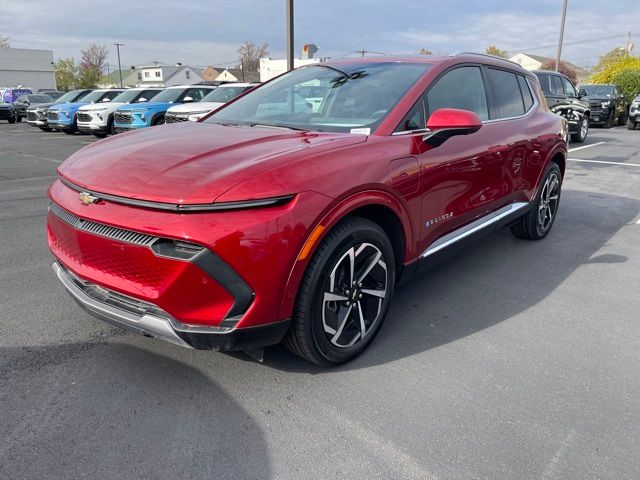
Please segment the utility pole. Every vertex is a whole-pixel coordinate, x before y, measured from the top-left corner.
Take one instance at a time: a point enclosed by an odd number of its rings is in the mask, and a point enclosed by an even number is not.
[[[559,67],[561,58],[561,54],[563,41],[564,30],[566,17],[567,6],[568,0],[563,0],[563,6],[561,22],[559,38],[555,68],[555,71],[559,71]]]
[[[286,47],[287,53],[287,70],[293,70],[294,66],[294,0],[286,0],[286,24],[287,36],[286,34],[287,43]]]
[[[120,83],[120,87],[123,88],[123,82],[121,64],[119,49],[120,46],[126,46],[126,45],[119,43],[115,43],[114,45],[116,46],[117,50],[118,63],[119,75]]]

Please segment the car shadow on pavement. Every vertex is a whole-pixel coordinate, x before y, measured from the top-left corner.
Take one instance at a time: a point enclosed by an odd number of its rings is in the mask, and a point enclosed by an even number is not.
[[[608,243],[612,236],[635,219],[640,211],[640,201],[625,197],[564,190],[556,223],[546,239],[536,242],[516,239],[506,227],[498,231],[422,275],[398,287],[386,320],[377,337],[363,354],[353,361],[337,368],[341,370],[349,370],[387,363],[411,356],[459,339],[508,320],[547,298],[558,286],[582,265],[593,263],[618,263],[627,261],[626,257],[615,252],[615,246]],[[266,365],[277,369],[315,373],[326,371],[297,358],[283,347],[278,346],[266,350],[264,361]],[[611,251],[598,253],[604,247]]]
[[[3,440],[0,446],[0,478],[98,478],[131,479],[241,478],[262,479],[272,478],[266,440],[260,427],[242,407],[210,378],[192,367],[168,357],[122,343],[74,343],[54,346],[27,348],[8,348],[0,350],[0,396],[3,414],[0,430]]]

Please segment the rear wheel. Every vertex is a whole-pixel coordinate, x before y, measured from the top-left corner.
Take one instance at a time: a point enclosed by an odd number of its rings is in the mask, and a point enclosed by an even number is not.
[[[548,166],[541,183],[541,187],[533,203],[534,205],[527,214],[518,219],[516,223],[511,226],[511,230],[514,235],[520,238],[532,240],[539,240],[545,237],[549,232],[555,220],[560,201],[562,177],[559,166],[555,162],[551,162]]]
[[[625,125],[625,124],[627,120],[627,114],[626,109],[618,118],[618,125],[621,126]]]
[[[353,359],[365,349],[378,331],[384,319],[394,290],[395,278],[395,263],[393,250],[390,240],[379,225],[364,218],[352,217],[344,220],[333,229],[321,243],[309,264],[301,283],[290,330],[285,338],[285,345],[294,353],[314,363],[325,366],[337,365]]]
[[[581,117],[580,122],[578,126],[578,132],[571,134],[571,140],[576,143],[583,143],[586,138],[588,134],[589,126],[589,118],[585,115]]]
[[[11,117],[7,119],[8,123],[13,124],[16,122],[16,117],[14,116],[15,117]]]

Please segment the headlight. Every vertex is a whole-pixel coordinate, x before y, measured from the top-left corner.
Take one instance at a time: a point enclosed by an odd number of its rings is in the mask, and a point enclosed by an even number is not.
[[[66,117],[69,118],[69,112],[65,111],[64,112],[60,112]]]
[[[196,114],[192,114],[188,116],[188,120],[194,122],[198,121],[201,118],[206,114],[204,113],[198,113]]]
[[[603,107],[607,107],[610,106],[611,102],[612,101],[605,101],[601,103],[602,108]]]
[[[140,119],[144,122],[146,122],[146,116],[144,114],[140,114]]]
[[[96,113],[96,116],[101,120],[103,120],[102,114],[100,113]]]
[[[634,102],[632,103],[630,108],[635,109],[636,109],[640,106],[640,102]]]

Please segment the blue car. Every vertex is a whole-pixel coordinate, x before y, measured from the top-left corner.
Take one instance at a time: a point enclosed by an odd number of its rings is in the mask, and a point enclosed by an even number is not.
[[[47,121],[50,128],[60,130],[68,134],[72,134],[76,132],[77,128],[77,112],[80,107],[84,105],[103,102],[108,102],[125,90],[123,89],[99,89],[93,91],[82,98],[77,102],[58,104],[53,105],[47,109]]]
[[[133,104],[129,104],[118,107],[114,113],[114,130],[118,133],[125,131],[157,125],[165,123],[165,113],[171,106],[182,103],[195,102],[199,101],[217,87],[213,86],[200,85],[194,86],[190,86],[176,86],[170,87],[161,92],[153,98],[151,102]]]

